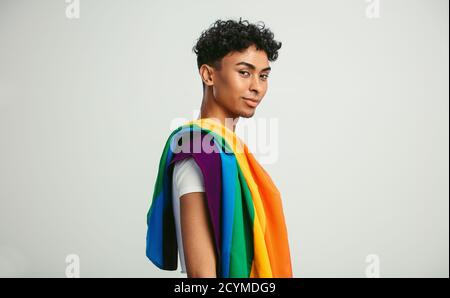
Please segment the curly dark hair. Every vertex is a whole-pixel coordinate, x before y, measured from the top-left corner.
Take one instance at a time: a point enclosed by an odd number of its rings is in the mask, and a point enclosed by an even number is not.
[[[259,22],[252,24],[240,17],[239,21],[229,20],[226,21],[220,20],[215,21],[207,30],[203,31],[195,46],[193,47],[193,51],[197,56],[197,65],[200,70],[201,65],[206,64],[213,66],[220,70],[220,62],[222,58],[232,51],[242,51],[246,49],[250,46],[255,45],[258,50],[262,50],[266,52],[269,61],[275,61],[278,57],[278,51],[281,47],[282,43],[278,41],[274,40],[274,34],[267,28],[263,22]]]

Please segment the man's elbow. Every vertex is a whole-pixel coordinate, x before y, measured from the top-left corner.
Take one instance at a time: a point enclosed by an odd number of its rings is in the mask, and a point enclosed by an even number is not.
[[[199,270],[194,270],[190,272],[188,270],[188,278],[216,278],[217,276],[216,271],[210,270],[205,270],[197,269]]]

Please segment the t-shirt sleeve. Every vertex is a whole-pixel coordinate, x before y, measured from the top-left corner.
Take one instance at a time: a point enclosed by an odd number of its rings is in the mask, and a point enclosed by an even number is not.
[[[185,194],[195,192],[205,192],[205,189],[203,175],[200,168],[192,157],[190,157],[179,161],[175,163],[173,172],[174,186],[177,188],[178,198]]]

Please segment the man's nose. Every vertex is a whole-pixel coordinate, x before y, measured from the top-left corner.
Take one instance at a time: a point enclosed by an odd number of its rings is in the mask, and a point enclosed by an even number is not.
[[[259,94],[261,91],[261,84],[258,76],[254,76],[251,81],[250,88],[251,91],[257,93],[255,94]]]

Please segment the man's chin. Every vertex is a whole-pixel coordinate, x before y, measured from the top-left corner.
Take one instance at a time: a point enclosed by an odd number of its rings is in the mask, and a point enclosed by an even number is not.
[[[253,117],[255,113],[255,109],[251,110],[253,111],[241,111],[240,115],[239,116],[243,118],[249,118]]]
[[[242,114],[238,116],[240,117],[245,118],[252,118],[255,114],[255,110],[252,111],[254,112],[245,112],[241,113]]]

